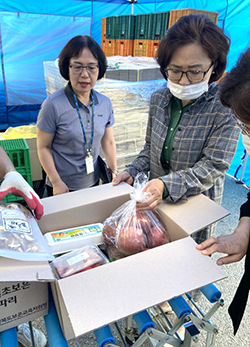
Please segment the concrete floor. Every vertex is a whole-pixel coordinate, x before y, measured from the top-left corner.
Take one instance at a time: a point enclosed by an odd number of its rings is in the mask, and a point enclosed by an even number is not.
[[[217,288],[221,290],[225,305],[216,312],[213,316],[212,323],[216,324],[219,329],[219,333],[217,337],[215,346],[220,347],[230,346],[235,347],[246,347],[250,345],[250,334],[249,330],[250,314],[250,301],[248,301],[247,307],[240,327],[235,337],[233,334],[233,330],[231,321],[227,311],[241,278],[244,266],[244,260],[237,263],[222,266],[223,270],[227,273],[228,277],[225,279],[216,283]],[[222,206],[232,213],[224,219],[218,222],[216,232],[216,236],[220,234],[227,234],[233,232],[237,225],[239,214],[239,209],[242,203],[246,202],[246,197],[249,190],[241,184],[237,184],[233,178],[226,176]],[[99,347],[92,332],[67,342],[70,347]],[[46,333],[43,319],[41,318],[34,322],[34,326],[42,330]],[[116,330],[112,324],[111,329],[116,339],[116,343],[118,346],[122,346]],[[201,338],[197,344],[197,347],[205,346],[205,341]],[[216,261],[220,255],[217,254],[212,257]],[[119,325],[124,323],[119,321]]]

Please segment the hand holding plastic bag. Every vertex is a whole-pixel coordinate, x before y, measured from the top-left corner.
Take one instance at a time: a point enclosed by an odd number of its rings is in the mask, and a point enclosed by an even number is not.
[[[10,171],[5,175],[0,188],[0,200],[2,200],[9,194],[13,194],[14,196],[18,196],[23,197],[30,209],[34,211],[36,218],[39,219],[42,217],[44,211],[43,206],[39,197],[32,188],[26,181],[21,174],[16,171]]]
[[[142,202],[149,198],[148,193],[142,192],[148,180],[145,174],[140,173],[135,177],[134,184],[134,189],[131,195],[131,199],[114,211],[111,216],[104,221],[103,235],[105,243],[109,246],[108,249],[110,260],[113,260],[151,248],[164,244],[169,242],[168,234],[162,222],[161,222],[159,214],[155,211],[137,211],[136,206],[137,202]]]

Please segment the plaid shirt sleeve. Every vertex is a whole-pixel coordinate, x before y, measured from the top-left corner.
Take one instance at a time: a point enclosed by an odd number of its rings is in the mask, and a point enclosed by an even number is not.
[[[150,171],[150,179],[157,178],[161,178],[168,190],[169,196],[165,199],[175,202],[188,196],[204,193],[219,204],[223,193],[224,175],[228,168],[233,158],[238,141],[240,131],[232,119],[230,110],[222,106],[219,99],[219,89],[217,85],[211,84],[208,92],[197,99],[184,113],[181,119],[174,139],[170,163],[170,171],[167,176],[162,167],[160,159],[162,150],[167,133],[168,126],[170,115],[170,101],[171,95],[167,89],[158,91],[153,94],[151,100],[145,146],[137,158],[127,169],[133,177],[140,171]]]

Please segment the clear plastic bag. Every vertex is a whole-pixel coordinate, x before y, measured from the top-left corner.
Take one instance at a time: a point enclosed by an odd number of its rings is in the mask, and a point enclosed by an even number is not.
[[[33,216],[31,212],[22,205],[17,203],[8,203],[0,202],[0,256],[25,261],[49,261],[54,259],[54,258]]]
[[[134,189],[131,195],[131,199],[122,205],[112,213],[113,214],[104,221],[103,233],[104,241],[107,246],[107,251],[111,261],[117,259],[161,245],[168,243],[169,239],[167,231],[157,211],[136,211],[136,204],[139,200],[141,202],[148,199],[148,193],[142,192],[148,180],[145,174],[140,173],[135,177],[134,184]]]

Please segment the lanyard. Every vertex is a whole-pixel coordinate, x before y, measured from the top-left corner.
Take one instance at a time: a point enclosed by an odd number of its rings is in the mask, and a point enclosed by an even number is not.
[[[92,132],[91,137],[90,144],[89,148],[88,148],[86,135],[82,120],[82,119],[79,108],[77,99],[75,94],[73,90],[73,92],[74,98],[77,111],[80,122],[82,129],[83,134],[86,145],[86,148],[88,156],[90,156],[93,142],[94,132],[94,123],[95,119],[94,104],[94,100],[92,92],[90,93],[92,101],[92,115],[93,119]]]

